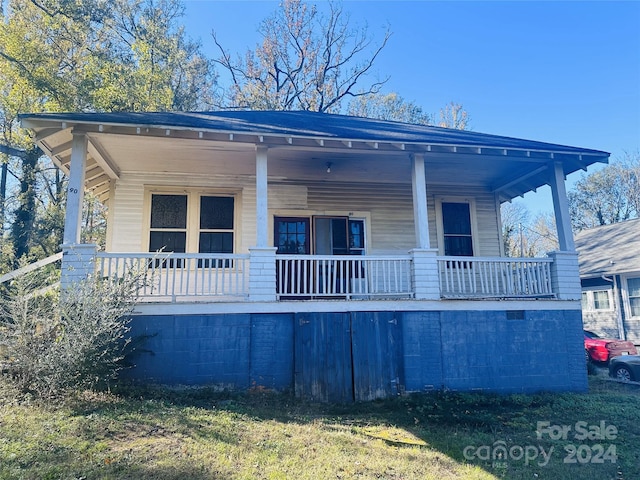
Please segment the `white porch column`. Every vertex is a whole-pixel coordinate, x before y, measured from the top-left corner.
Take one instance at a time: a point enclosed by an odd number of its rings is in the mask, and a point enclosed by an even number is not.
[[[261,301],[265,302],[276,301],[276,247],[254,247],[249,249],[250,255],[249,282],[249,301]]]
[[[565,300],[575,300],[577,301],[581,299],[581,285],[579,275],[579,271],[578,256],[577,252],[558,251],[548,253],[548,257],[552,258],[553,262],[551,266],[551,279],[552,289],[558,299]]]
[[[261,248],[268,246],[268,191],[267,168],[267,147],[257,146],[256,149],[256,245]]]
[[[561,162],[554,162],[550,183],[552,194],[560,251],[551,252],[547,255],[554,260],[551,269],[551,279],[553,291],[559,299],[568,300],[581,300],[581,287],[579,273],[578,255],[575,249],[571,225],[568,202],[566,191],[563,166]]]
[[[563,167],[562,162],[554,162],[553,167],[550,184],[554,207],[556,225],[558,236],[560,251],[574,252],[575,248],[571,226],[567,194],[566,191]]]
[[[424,155],[414,153],[411,157],[412,163],[412,185],[414,218],[416,241],[416,248],[410,251],[412,259],[412,269],[411,273],[415,298],[425,300],[440,300],[440,289],[437,260],[438,250],[430,248],[425,169]]]
[[[63,244],[67,245],[80,243],[81,237],[82,211],[84,192],[84,186],[88,141],[85,133],[78,133],[74,132],[72,139],[72,146],[66,208],[63,240]]]
[[[424,160],[424,155],[420,154],[412,154],[412,184],[413,200],[414,220],[416,236],[416,247],[419,249],[429,249],[430,245],[428,219],[427,206],[426,183]]]
[[[419,300],[440,300],[440,285],[437,261],[438,249],[414,249],[409,252],[412,259],[412,268],[411,273],[415,298]]]
[[[268,247],[268,171],[267,166],[268,148],[261,146],[256,146],[256,246],[249,248],[250,258],[249,297],[250,301],[276,301],[276,247]]]

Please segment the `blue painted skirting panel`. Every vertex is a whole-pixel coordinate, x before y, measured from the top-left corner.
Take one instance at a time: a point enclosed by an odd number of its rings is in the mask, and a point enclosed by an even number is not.
[[[147,337],[143,350],[134,359],[136,367],[127,372],[127,377],[169,384],[210,384],[230,389],[265,388],[280,390],[314,391],[301,381],[302,367],[324,357],[339,359],[347,371],[357,370],[362,374],[321,378],[323,382],[341,382],[345,385],[329,385],[329,391],[367,391],[370,397],[376,392],[421,391],[446,388],[456,390],[485,390],[501,392],[530,392],[546,390],[586,391],[587,383],[580,311],[446,311],[424,312],[354,312],[332,316],[325,313],[291,314],[255,314],[135,316],[131,324],[131,335]],[[345,318],[346,341],[353,342],[350,349],[333,352],[337,345],[330,335],[320,335],[304,349],[304,328],[295,326],[297,321],[330,328],[334,318]],[[351,336],[349,324],[357,326],[356,336]],[[387,349],[378,355],[370,349],[381,348]]]
[[[293,345],[294,336],[293,331],[294,314],[251,314],[251,321],[250,381],[252,387],[261,387],[279,390],[286,390],[293,387],[293,370],[294,366]]]
[[[143,335],[148,337],[143,348],[149,352],[141,352],[135,360],[137,366],[130,374],[133,378],[146,379],[156,382],[178,384],[215,384],[226,387],[244,389],[250,386],[249,368],[250,364],[250,350],[251,316],[247,314],[240,315],[156,316],[146,316],[134,317],[131,323],[131,336]]]
[[[442,353],[440,331],[440,312],[404,312],[401,319],[402,332],[404,347],[403,359],[404,363],[404,383],[406,391],[420,391],[438,389],[442,389]]]
[[[459,390],[482,389],[509,392],[549,390],[586,390],[587,384],[580,312],[535,311],[531,312],[445,312],[441,313],[443,387]]]

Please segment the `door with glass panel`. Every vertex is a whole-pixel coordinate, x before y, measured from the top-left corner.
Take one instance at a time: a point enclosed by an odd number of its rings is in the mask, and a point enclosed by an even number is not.
[[[274,217],[274,243],[277,255],[310,255],[310,219],[306,217]],[[282,298],[307,298],[312,280],[312,264],[309,259],[295,259],[279,260],[277,264],[276,275],[277,294]]]
[[[364,221],[351,219],[347,217],[336,217],[314,216],[313,221],[314,243],[314,254],[319,255],[331,255],[335,258],[319,261],[316,270],[316,276],[319,293],[342,295],[352,293],[364,293],[366,287],[361,283],[365,277],[363,261],[353,258],[338,258],[345,256],[359,256],[364,254]]]

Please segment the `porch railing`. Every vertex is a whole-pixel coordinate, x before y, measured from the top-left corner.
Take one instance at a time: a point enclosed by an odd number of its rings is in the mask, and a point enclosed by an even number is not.
[[[408,256],[360,256],[276,255],[276,296],[279,300],[294,299],[376,299],[415,298],[415,291],[412,278],[412,258]],[[218,301],[249,300],[249,254],[124,253],[100,253],[96,256],[96,270],[101,277],[122,278],[127,268],[144,269],[150,281],[142,288],[141,297],[144,301],[214,300]],[[437,257],[439,286],[441,298],[484,298],[555,297],[550,278],[553,260],[549,258]]]
[[[334,256],[308,255],[276,255],[277,298],[337,298],[356,299],[414,297],[411,278],[411,258],[407,256]]]
[[[492,297],[498,298],[507,297],[541,297],[554,295],[551,280],[551,265],[554,261],[549,258],[493,258],[471,257],[438,257],[438,265],[441,293],[442,297],[453,297],[460,298],[477,297],[481,298]]]
[[[115,279],[121,278],[128,269],[140,270],[144,269],[148,275],[148,283],[141,288],[140,296],[143,301],[175,301],[180,297],[200,297],[204,300],[208,297],[214,297],[218,299],[247,299],[249,292],[249,254],[197,254],[175,253],[109,253],[99,252],[96,259],[96,269],[99,276]]]

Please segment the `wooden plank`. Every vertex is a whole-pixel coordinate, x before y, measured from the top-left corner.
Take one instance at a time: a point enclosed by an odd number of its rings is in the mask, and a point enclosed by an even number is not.
[[[59,260],[62,258],[62,251],[55,254],[46,258],[33,263],[3,275],[0,278],[0,284],[13,279],[30,272],[38,269],[44,266]]]
[[[353,401],[350,329],[349,313],[309,313],[295,315],[295,390],[296,396],[316,401],[341,403]]]
[[[356,401],[366,401],[398,395],[401,389],[402,380],[402,346],[401,329],[395,312],[352,312],[352,341],[354,397]]]

